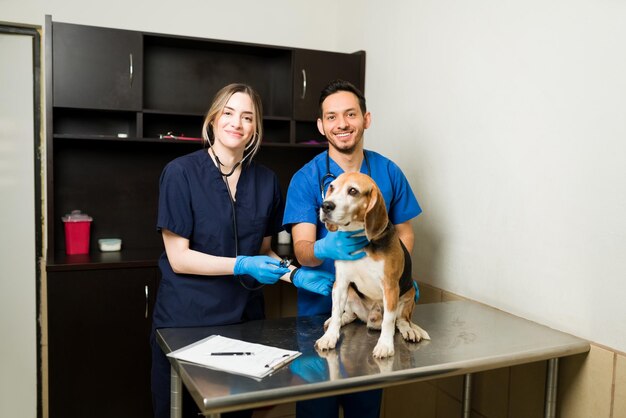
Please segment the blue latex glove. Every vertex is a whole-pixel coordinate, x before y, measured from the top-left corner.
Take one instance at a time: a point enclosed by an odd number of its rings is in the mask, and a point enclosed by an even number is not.
[[[329,232],[326,237],[315,242],[314,247],[314,254],[316,258],[321,259],[346,260],[357,260],[366,256],[365,251],[358,251],[370,243],[365,235],[359,236],[354,236],[363,232],[363,230],[358,231],[343,231]]]
[[[328,272],[323,270],[300,267],[292,274],[292,282],[297,288],[301,288],[305,290],[326,296],[331,294],[332,288],[335,278],[334,274]]]
[[[237,256],[234,268],[234,275],[249,275],[253,277],[262,284],[275,284],[284,274],[289,272],[289,269],[285,267],[280,267],[280,261],[268,256],[258,255],[260,256]]]

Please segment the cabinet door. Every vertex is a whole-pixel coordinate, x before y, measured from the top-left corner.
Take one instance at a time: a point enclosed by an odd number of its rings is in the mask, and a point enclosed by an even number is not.
[[[152,417],[150,385],[150,373],[151,357],[149,342],[153,301],[156,295],[156,268],[145,268],[52,272],[48,273],[49,413],[50,418]]]
[[[96,109],[141,110],[142,88],[142,34],[137,32],[59,23],[54,23],[53,28],[53,71],[54,107],[72,107]]]
[[[309,50],[296,50],[294,57],[294,120],[307,121],[318,119],[318,104],[321,91],[331,80],[340,79],[349,81],[362,90],[364,86],[364,52],[348,54]]]

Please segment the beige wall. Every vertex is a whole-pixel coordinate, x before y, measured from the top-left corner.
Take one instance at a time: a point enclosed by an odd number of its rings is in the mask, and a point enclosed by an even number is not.
[[[295,2],[291,0],[243,0],[237,3],[212,1],[180,0],[173,2],[157,2],[150,0],[109,0],[105,2],[91,2],[87,8],[82,0],[0,0],[0,21],[31,24],[44,26],[45,15],[52,15],[53,21],[150,32],[283,46],[328,50],[338,50],[337,25],[347,23],[340,14],[331,12],[336,7],[334,0],[319,0],[315,2]]]
[[[392,158],[405,172],[425,211],[414,223],[416,235],[413,262],[415,276],[424,282],[548,326],[626,352],[626,312],[623,301],[626,290],[626,192],[626,105],[626,2],[611,0],[480,0],[404,0],[384,3],[373,0],[350,0],[350,25],[339,25],[338,40],[342,49],[362,48],[367,51],[366,93],[373,120],[366,134],[366,146]]]

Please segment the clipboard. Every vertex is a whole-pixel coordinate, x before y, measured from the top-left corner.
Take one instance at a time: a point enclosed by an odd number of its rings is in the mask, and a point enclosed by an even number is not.
[[[180,360],[214,369],[248,377],[260,380],[276,371],[300,355],[300,351],[286,350],[281,348],[224,337],[220,335],[213,335],[167,354],[167,356]]]

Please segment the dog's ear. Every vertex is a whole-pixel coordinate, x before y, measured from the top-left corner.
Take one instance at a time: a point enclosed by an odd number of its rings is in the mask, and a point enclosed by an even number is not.
[[[385,205],[384,199],[378,187],[374,185],[370,193],[370,196],[365,216],[365,230],[368,240],[372,241],[379,237],[384,231],[388,223],[388,216]]]
[[[334,232],[338,230],[338,226],[335,224],[325,223],[325,225],[328,231],[330,232]]]

